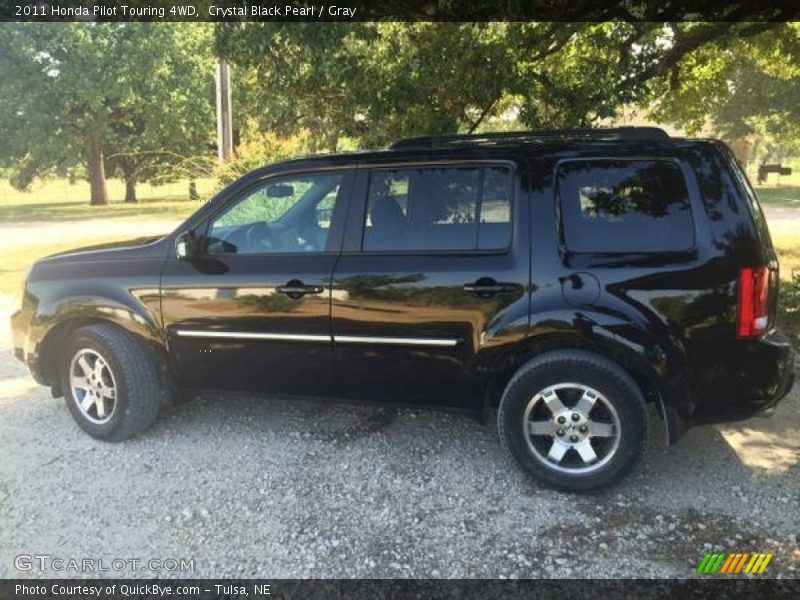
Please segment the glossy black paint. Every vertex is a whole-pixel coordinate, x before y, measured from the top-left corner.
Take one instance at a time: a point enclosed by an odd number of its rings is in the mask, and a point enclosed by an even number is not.
[[[360,169],[350,210],[343,251],[335,269],[332,302],[332,331],[335,338],[343,336],[421,338],[458,340],[454,347],[428,347],[411,344],[334,343],[335,371],[342,374],[335,381],[334,395],[354,399],[374,398],[389,402],[442,406],[473,411],[482,410],[488,384],[497,373],[499,352],[524,339],[528,323],[529,246],[529,204],[527,200],[527,163],[500,155],[492,162],[439,154],[437,166],[511,166],[518,182],[512,203],[514,217],[511,246],[505,250],[486,252],[445,251],[421,253],[405,252],[361,252],[361,238],[365,212],[368,168]],[[420,162],[389,158],[372,162],[384,168],[401,165],[414,167]],[[496,293],[477,293],[465,287],[476,284],[503,285],[505,289]],[[387,385],[392,380],[403,385]]]
[[[326,393],[331,383],[332,349],[330,341],[306,342],[271,340],[197,338],[177,336],[178,329],[310,335],[329,330],[330,282],[336,256],[291,256],[275,257],[235,256],[183,261],[167,260],[162,277],[162,315],[172,371],[180,386],[199,389],[238,390],[273,393],[296,393],[301,390],[313,395]],[[305,295],[296,299],[278,292],[278,288],[294,280],[319,287],[322,293]]]
[[[168,237],[144,245],[71,253],[42,260],[34,266],[27,283],[22,309],[13,318],[15,349],[40,382],[54,386],[59,343],[73,328],[92,321],[112,321],[146,341],[164,366],[164,379],[188,388],[216,388],[321,396],[362,401],[435,405],[482,414],[496,401],[514,370],[533,355],[555,348],[582,348],[596,351],[624,365],[664,414],[672,442],[690,424],[745,418],[776,403],[789,389],[792,378],[789,343],[774,330],[760,340],[737,339],[735,332],[737,275],[741,267],[778,264],[760,210],[754,209],[737,181],[727,149],[714,142],[684,140],[619,142],[546,140],[539,143],[492,144],[445,149],[409,149],[300,159],[261,168],[230,185]],[[512,244],[506,252],[364,253],[359,250],[366,198],[365,174],[371,166],[429,163],[472,164],[490,161],[513,165],[516,180]],[[566,246],[561,232],[555,173],[560,160],[590,158],[653,158],[675,161],[685,173],[696,231],[694,246],[686,251],[641,254],[573,253]],[[208,219],[254,184],[274,175],[324,169],[347,169],[343,211],[332,227],[328,252],[296,255],[205,257],[198,249]],[[307,341],[184,338],[175,332],[184,329],[303,335],[319,337]],[[198,241],[194,257],[182,261],[174,255],[175,236],[187,232]],[[453,346],[371,343],[370,338],[456,339]],[[276,289],[291,282],[320,287],[321,292],[294,299]],[[464,284],[503,283],[503,291],[487,296],[465,291]],[[359,338],[358,343],[335,341],[342,336]]]
[[[170,255],[164,263],[161,280],[161,316],[171,370],[179,386],[196,389],[240,390],[256,392],[313,395],[329,395],[333,382],[333,348],[330,340],[310,341],[292,341],[268,339],[232,339],[181,337],[180,330],[240,332],[258,334],[284,334],[302,336],[324,336],[330,333],[331,280],[340,249],[344,214],[338,206],[328,243],[330,252],[265,255],[205,256],[199,248],[194,256],[184,261]],[[343,169],[344,180],[339,197],[348,197],[351,192],[353,169]],[[309,287],[311,293],[301,295],[281,292],[288,285]],[[204,221],[191,229],[201,240]],[[233,197],[237,197],[243,192],[235,191]]]

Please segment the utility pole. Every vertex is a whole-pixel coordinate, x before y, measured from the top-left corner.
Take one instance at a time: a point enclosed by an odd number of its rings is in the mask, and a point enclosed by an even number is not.
[[[216,68],[216,101],[217,123],[218,155],[218,162],[223,163],[231,156],[233,149],[232,120],[231,103],[230,68],[225,61],[220,59],[217,63]]]

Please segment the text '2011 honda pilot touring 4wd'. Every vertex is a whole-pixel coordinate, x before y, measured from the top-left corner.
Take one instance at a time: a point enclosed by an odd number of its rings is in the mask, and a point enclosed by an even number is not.
[[[400,141],[384,151],[304,158],[261,168],[227,187],[168,237],[79,251],[43,259],[32,266],[21,309],[13,317],[15,351],[39,381],[63,397],[79,426],[98,439],[123,440],[148,428],[172,395],[199,390],[227,390],[445,408],[485,417],[495,407],[501,441],[522,467],[547,484],[572,491],[591,490],[617,481],[639,461],[649,432],[646,405],[656,406],[671,444],[691,425],[743,419],[771,408],[789,391],[794,378],[789,344],[774,328],[779,270],[763,214],[743,171],[725,145],[712,141],[675,139],[652,127],[414,138]]]

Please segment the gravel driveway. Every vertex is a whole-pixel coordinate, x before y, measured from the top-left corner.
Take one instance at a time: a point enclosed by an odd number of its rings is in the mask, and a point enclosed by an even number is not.
[[[129,567],[100,575],[226,577],[544,577],[691,576],[706,551],[774,552],[767,575],[800,576],[800,392],[797,387],[771,419],[757,419],[730,427],[705,427],[691,430],[675,449],[663,449],[660,428],[641,468],[619,487],[596,496],[574,496],[551,491],[530,480],[503,456],[492,424],[483,426],[467,418],[440,413],[332,406],[325,403],[234,397],[203,397],[176,408],[141,438],[114,445],[94,441],[77,429],[62,402],[37,386],[11,355],[4,330],[0,335],[0,577],[77,575],[68,571],[18,571],[13,560],[20,554],[46,554],[55,558],[132,559],[194,559],[194,569],[168,573]],[[5,302],[1,323],[6,327],[9,302]]]

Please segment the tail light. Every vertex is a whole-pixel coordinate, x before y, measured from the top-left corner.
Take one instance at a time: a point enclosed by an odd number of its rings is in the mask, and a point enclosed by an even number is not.
[[[755,268],[745,268],[740,271],[738,285],[738,300],[737,333],[738,337],[750,338],[759,337],[767,331],[769,323],[769,303],[770,271],[768,267],[759,267]]]

